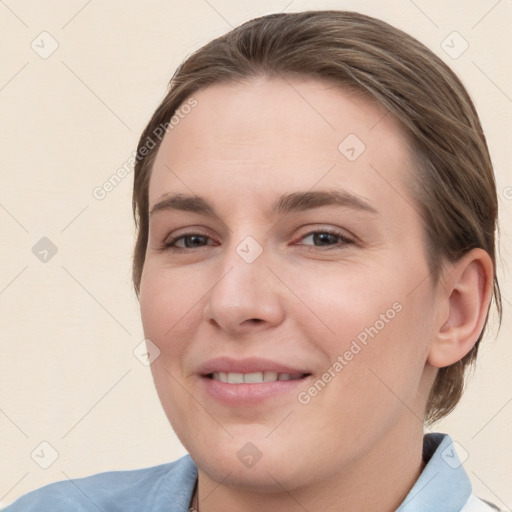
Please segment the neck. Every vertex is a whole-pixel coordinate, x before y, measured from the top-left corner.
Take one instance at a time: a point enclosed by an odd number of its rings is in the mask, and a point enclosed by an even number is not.
[[[335,474],[323,477],[320,469],[317,475],[311,475],[308,484],[286,489],[276,483],[277,490],[258,492],[234,483],[226,484],[229,474],[219,483],[200,470],[197,491],[199,498],[193,501],[193,509],[199,512],[223,512],[227,510],[237,510],[241,512],[256,512],[262,510],[278,510],[282,512],[290,512],[302,509],[329,512],[339,511],[341,502],[344,509],[356,512],[369,510],[394,511],[399,507],[425,467],[422,458],[423,432],[421,424],[413,427],[409,424],[399,432],[393,432],[373,446],[364,457],[343,467]]]

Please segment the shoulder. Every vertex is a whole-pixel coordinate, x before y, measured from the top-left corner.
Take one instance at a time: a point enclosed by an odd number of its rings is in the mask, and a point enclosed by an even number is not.
[[[176,506],[172,509],[177,512],[188,510],[188,506],[197,477],[197,469],[190,456],[186,456],[174,462],[137,470],[107,472],[77,479],[70,479],[45,486],[23,496],[10,506],[4,512],[40,512],[50,510],[54,512],[84,512],[92,510],[101,510],[105,512],[127,512],[145,510],[160,511],[169,510],[169,503]]]

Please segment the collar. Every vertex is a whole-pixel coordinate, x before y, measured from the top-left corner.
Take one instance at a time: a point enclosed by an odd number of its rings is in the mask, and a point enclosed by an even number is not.
[[[471,496],[472,489],[470,481],[455,450],[454,442],[448,434],[431,433],[424,436],[423,453],[423,458],[427,463],[422,473],[396,512],[421,512],[427,510],[461,510]]]

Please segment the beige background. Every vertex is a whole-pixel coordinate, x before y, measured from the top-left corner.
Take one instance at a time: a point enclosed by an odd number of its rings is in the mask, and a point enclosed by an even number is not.
[[[134,230],[131,215],[132,172],[101,201],[91,194],[132,156],[140,133],[166,89],[167,82],[178,63],[194,49],[245,20],[265,13],[320,8],[354,9],[377,16],[411,33],[447,61],[462,78],[479,108],[495,165],[501,206],[502,262],[508,261],[512,245],[512,187],[509,147],[512,116],[511,50],[512,3],[508,0],[421,0],[353,1],[271,0],[257,1],[213,0],[93,1],[77,0],[8,0],[0,2],[0,35],[2,63],[0,69],[1,176],[0,201],[0,311],[2,323],[0,369],[0,502],[7,503],[42,484],[108,470],[144,467],[170,461],[185,453],[167,422],[154,391],[149,370],[132,353],[143,338],[137,304],[130,282],[130,260]],[[504,322],[498,338],[488,337],[482,348],[478,366],[459,408],[433,430],[448,431],[457,442],[477,493],[508,509],[512,508],[512,381],[511,316],[512,288],[509,272],[502,263],[500,270],[504,301]],[[59,249],[47,262],[40,261],[31,249],[44,236]],[[446,39],[453,48],[451,57],[440,45]],[[47,470],[39,466],[51,463],[54,448],[59,456]],[[463,49],[466,40],[470,47],[456,59],[452,57]]]

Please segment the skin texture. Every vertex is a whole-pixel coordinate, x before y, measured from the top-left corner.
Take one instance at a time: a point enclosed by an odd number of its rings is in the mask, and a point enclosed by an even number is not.
[[[357,94],[316,80],[259,78],[244,83],[215,85],[194,94],[198,105],[165,136],[154,164],[149,191],[150,209],[170,193],[196,194],[214,204],[217,216],[165,209],[151,214],[147,253],[141,281],[140,303],[145,336],[161,350],[151,367],[158,394],[172,426],[199,468],[199,511],[244,510],[339,510],[340,499],[346,510],[396,510],[422,471],[421,452],[425,403],[437,369],[463,357],[479,334],[490,293],[486,281],[493,269],[484,252],[476,250],[460,262],[447,267],[446,278],[434,287],[426,260],[422,219],[406,187],[413,169],[406,136],[399,123],[381,107]],[[206,361],[224,355],[232,358],[261,357],[306,370],[312,374],[294,390],[251,405],[227,406],[210,398],[196,369]],[[334,189],[348,192],[367,202],[377,213],[348,206],[327,206],[285,215],[270,212],[273,201],[283,193]],[[350,347],[359,334],[377,323],[394,306],[399,310],[361,349],[306,405],[297,400],[298,392],[306,392]],[[353,162],[338,147],[349,134],[356,134],[366,148]],[[247,236],[254,237],[263,252],[250,264],[236,250]],[[248,442],[256,446],[262,457],[252,468],[244,465],[236,455]],[[181,252],[161,248],[171,237],[195,233],[209,238],[176,241]],[[312,231],[336,230],[351,242],[327,235],[313,236]]]

